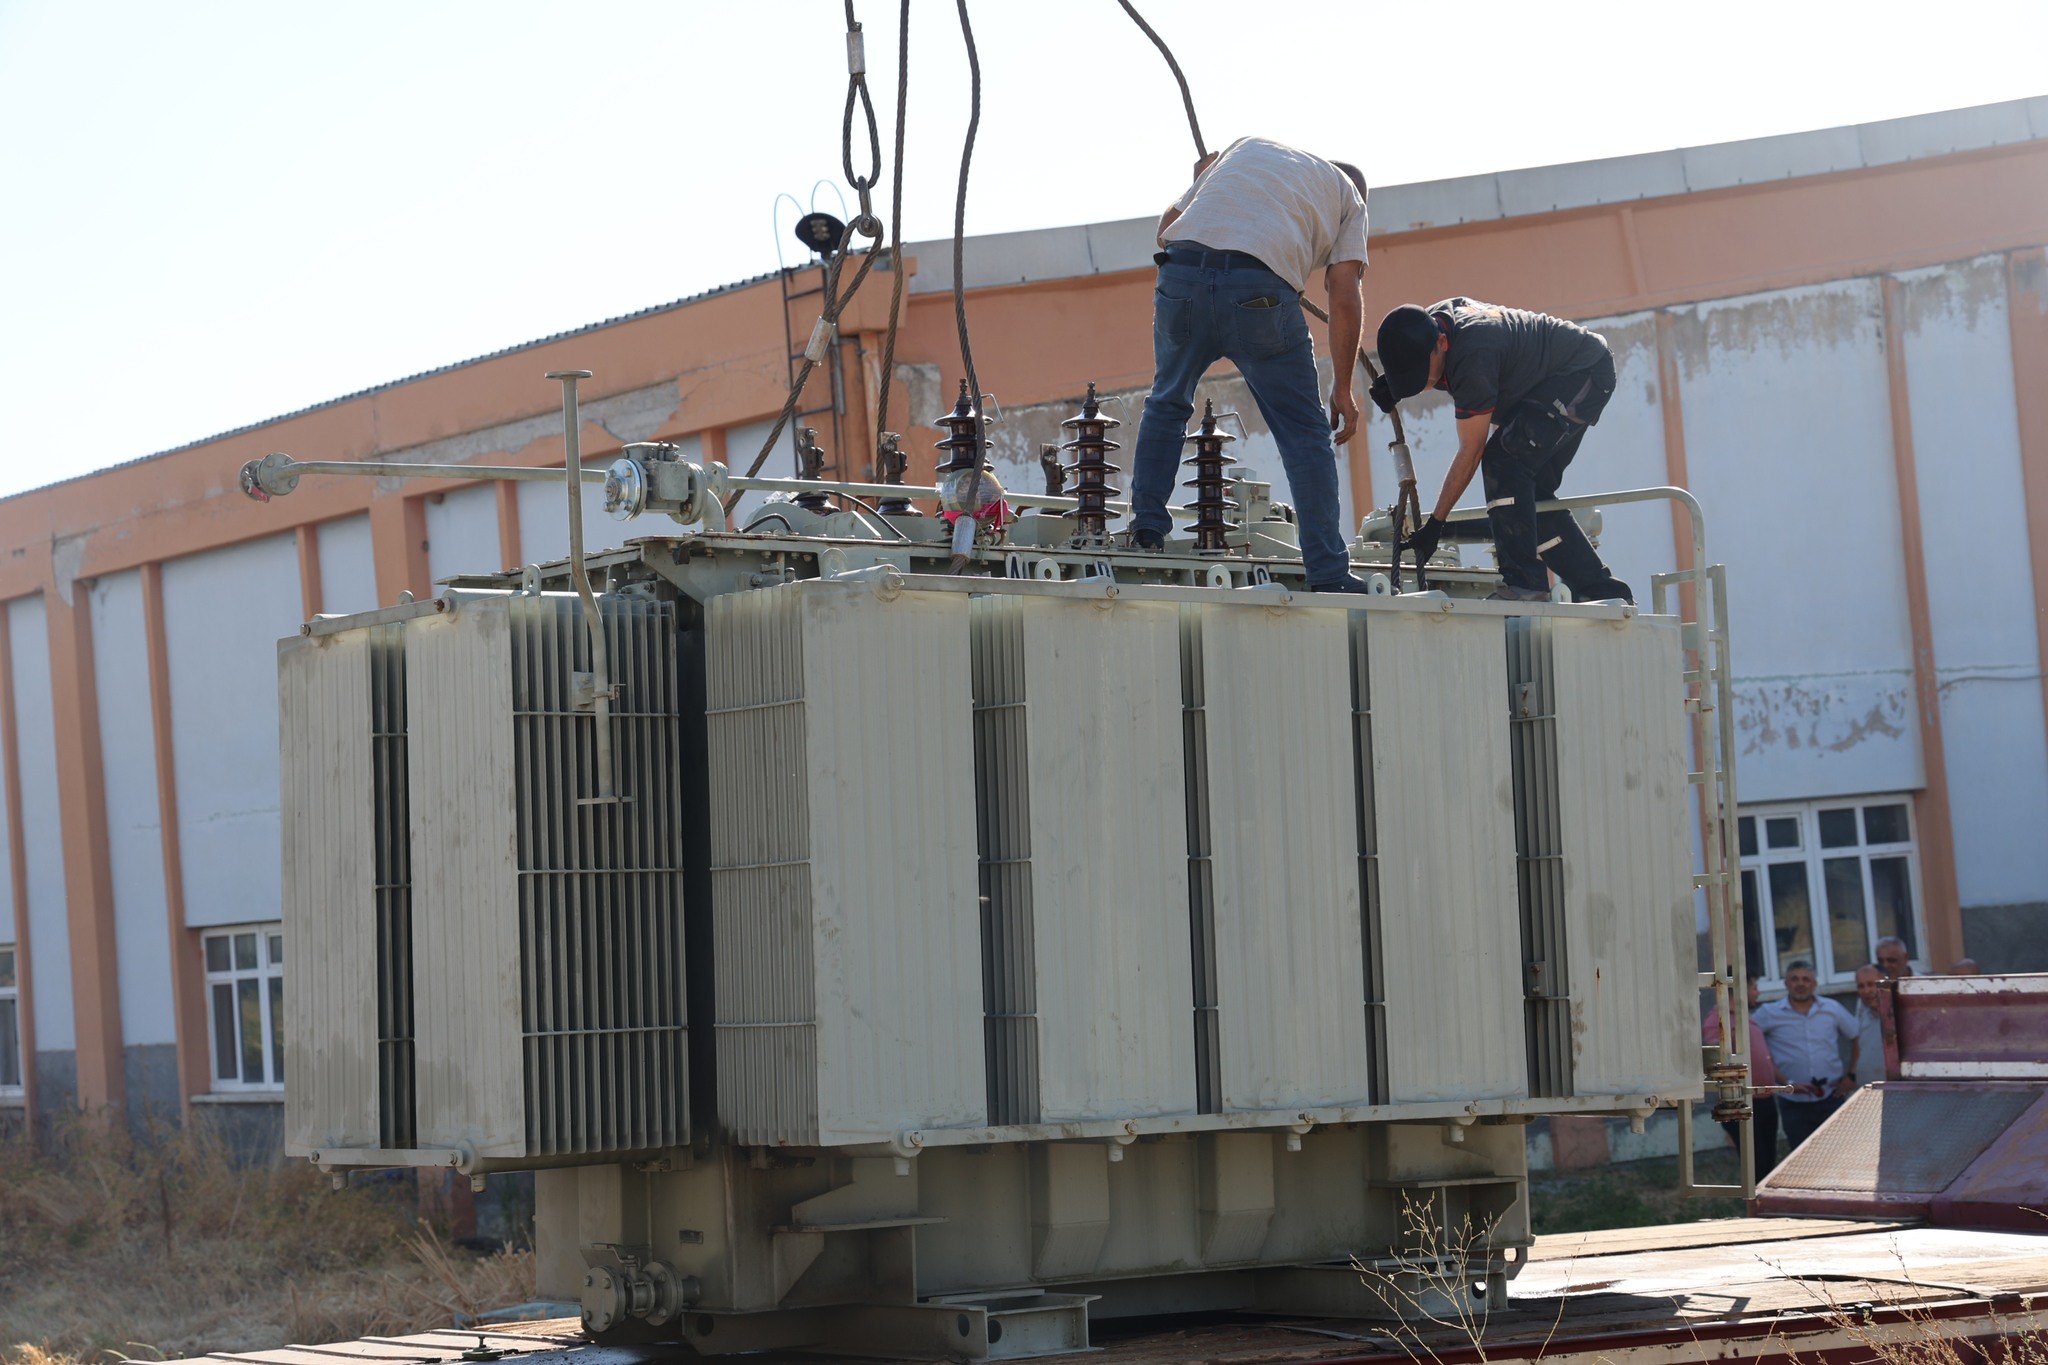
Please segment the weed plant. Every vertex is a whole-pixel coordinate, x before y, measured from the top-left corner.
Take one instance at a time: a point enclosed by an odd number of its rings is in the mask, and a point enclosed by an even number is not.
[[[411,1180],[363,1179],[339,1191],[305,1162],[239,1165],[225,1144],[197,1125],[134,1136],[91,1118],[68,1118],[39,1147],[22,1138],[0,1142],[0,1365],[104,1365],[124,1359],[158,1359],[441,1328],[480,1311],[533,1299],[535,1262],[530,1249],[479,1258],[444,1245],[443,1230],[421,1222]]]

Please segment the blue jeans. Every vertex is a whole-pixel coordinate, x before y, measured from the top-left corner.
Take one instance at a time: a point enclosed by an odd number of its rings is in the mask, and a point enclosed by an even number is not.
[[[1133,529],[1169,533],[1173,526],[1166,502],[1181,460],[1197,382],[1221,358],[1235,363],[1274,436],[1289,484],[1307,578],[1312,585],[1332,585],[1351,572],[1346,541],[1340,529],[1338,480],[1330,424],[1318,386],[1313,342],[1295,290],[1277,275],[1257,267],[1205,268],[1170,261],[1159,268],[1154,317],[1155,375],[1145,406],[1133,458]]]

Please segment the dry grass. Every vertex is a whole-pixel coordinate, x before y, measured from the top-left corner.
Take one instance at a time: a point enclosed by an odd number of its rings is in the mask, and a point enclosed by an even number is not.
[[[220,1141],[188,1128],[141,1142],[81,1121],[66,1127],[43,1152],[21,1141],[0,1143],[0,1365],[103,1365],[126,1358],[157,1359],[424,1330],[449,1325],[459,1316],[533,1299],[535,1266],[531,1250],[479,1258],[445,1247],[438,1230],[419,1223],[411,1183],[358,1184],[339,1192],[304,1162],[238,1168]]]

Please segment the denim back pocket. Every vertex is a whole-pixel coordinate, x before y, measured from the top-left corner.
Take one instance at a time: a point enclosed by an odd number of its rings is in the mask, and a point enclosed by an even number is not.
[[[1299,345],[1306,335],[1306,324],[1302,321],[1299,309],[1291,297],[1283,294],[1264,294],[1238,303],[1233,310],[1239,348],[1248,358],[1261,359],[1276,357]]]
[[[1190,339],[1192,333],[1191,310],[1192,300],[1167,294],[1163,289],[1156,289],[1154,301],[1154,325],[1155,341],[1162,341],[1175,346],[1185,345]]]

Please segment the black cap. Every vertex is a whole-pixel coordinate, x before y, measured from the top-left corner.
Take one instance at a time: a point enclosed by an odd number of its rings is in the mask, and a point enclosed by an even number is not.
[[[1377,337],[1378,354],[1393,397],[1396,401],[1419,394],[1427,384],[1431,355],[1441,334],[1435,318],[1421,306],[1403,305],[1389,312],[1379,326]]]

